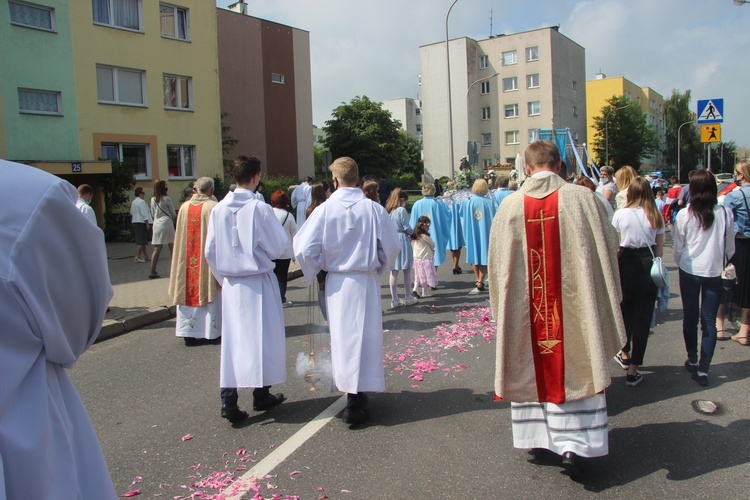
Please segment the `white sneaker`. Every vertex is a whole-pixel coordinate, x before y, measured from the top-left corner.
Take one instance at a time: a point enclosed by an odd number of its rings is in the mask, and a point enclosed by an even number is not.
[[[430,297],[431,295],[429,291],[431,289],[427,288],[423,288],[422,291],[422,297]]]
[[[390,308],[393,309],[397,308],[405,304],[404,303],[404,302],[400,300],[396,300],[395,302],[393,301],[390,302]]]
[[[480,290],[478,288],[474,288],[467,294],[471,295],[475,295],[480,293]]]
[[[283,308],[287,308],[293,305],[294,304],[290,301],[289,301],[282,303],[282,305]]]
[[[404,302],[406,306],[408,306],[416,304],[418,301],[415,297],[407,296]]]

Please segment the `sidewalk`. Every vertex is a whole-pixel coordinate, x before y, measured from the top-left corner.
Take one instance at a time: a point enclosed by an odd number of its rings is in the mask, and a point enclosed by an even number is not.
[[[106,315],[97,342],[156,323],[163,321],[175,316],[176,307],[172,306],[168,291],[170,264],[170,254],[166,245],[162,251],[157,267],[157,271],[161,278],[157,279],[148,279],[150,263],[134,263],[135,243],[106,243],[109,273],[114,290],[114,295],[110,303],[110,310]],[[294,262],[290,264],[289,281],[302,275],[299,266]],[[153,248],[150,244],[147,248],[149,255]]]

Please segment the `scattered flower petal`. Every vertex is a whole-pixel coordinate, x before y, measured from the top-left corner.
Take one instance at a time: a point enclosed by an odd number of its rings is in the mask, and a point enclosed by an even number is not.
[[[127,492],[121,495],[121,497],[133,497],[139,495],[140,495],[141,491],[140,489],[136,489]]]
[[[186,434],[180,439],[184,442],[193,439],[193,434]]]

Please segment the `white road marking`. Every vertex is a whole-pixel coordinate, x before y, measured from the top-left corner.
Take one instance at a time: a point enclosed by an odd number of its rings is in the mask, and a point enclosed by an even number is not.
[[[292,454],[321,429],[345,407],[347,397],[345,393],[337,400],[296,433],[248,471],[231,485],[220,493],[221,498],[228,500],[239,500],[250,491],[252,485],[257,483],[256,479],[262,479],[272,471],[282,462]]]

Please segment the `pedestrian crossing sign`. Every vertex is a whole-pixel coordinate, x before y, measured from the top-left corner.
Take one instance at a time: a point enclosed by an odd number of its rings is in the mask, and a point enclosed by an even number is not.
[[[721,142],[721,123],[715,123],[713,124],[704,124],[700,126],[700,130],[701,140],[702,143],[708,143]]]
[[[697,124],[712,123],[723,123],[723,99],[710,99],[708,100],[698,100],[697,105],[698,113]]]

